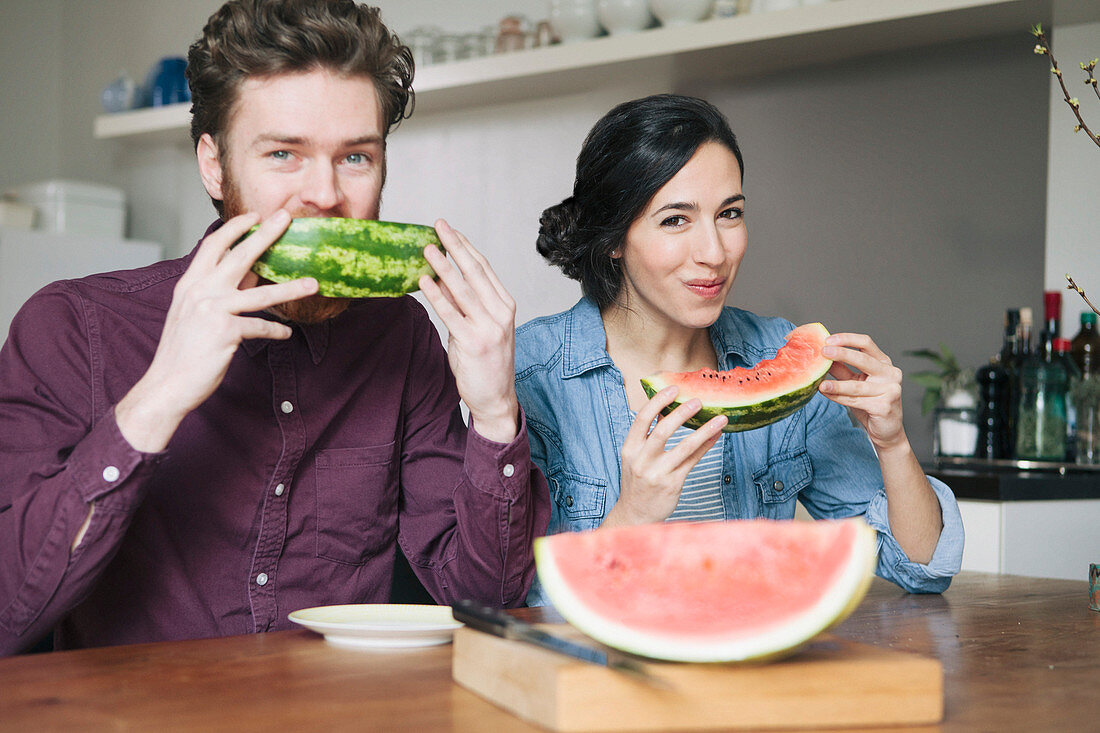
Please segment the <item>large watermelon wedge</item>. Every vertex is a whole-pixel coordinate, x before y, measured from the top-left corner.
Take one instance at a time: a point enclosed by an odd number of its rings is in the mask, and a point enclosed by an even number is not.
[[[297,218],[292,221],[286,231],[258,260],[252,268],[258,275],[274,282],[282,282],[306,276],[314,277],[319,282],[319,294],[330,297],[366,297],[397,296],[418,290],[420,275],[434,273],[423,256],[424,246],[442,246],[432,226],[342,218]]]
[[[703,370],[682,373],[662,372],[641,380],[643,388],[650,398],[665,387],[676,384],[679,388],[675,401],[662,411],[666,415],[691,398],[699,398],[703,407],[684,425],[697,428],[721,413],[729,418],[723,432],[738,432],[762,427],[790,415],[807,403],[817,391],[817,387],[827,374],[832,362],[821,354],[829,333],[821,323],[801,325],[788,334],[786,344],[779,349],[774,358],[762,361],[749,369],[738,367],[728,371]]]
[[[566,533],[537,538],[534,545],[538,576],[547,595],[563,617],[581,631],[609,646],[652,658],[694,662],[724,662],[774,659],[794,652],[813,637],[844,619],[861,601],[870,582],[876,560],[876,534],[863,519],[783,521],[761,519],[692,523],[671,522]]]

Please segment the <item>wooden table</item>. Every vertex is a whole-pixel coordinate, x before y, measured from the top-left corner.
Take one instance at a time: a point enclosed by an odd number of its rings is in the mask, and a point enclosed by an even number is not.
[[[315,634],[302,630],[215,639],[160,643],[21,656],[0,660],[0,730],[29,731],[68,730],[246,730],[521,731],[538,730],[452,683],[450,673],[451,646],[386,652],[345,650],[332,647]],[[1100,613],[1088,609],[1087,582],[962,573],[943,596],[908,595],[877,578],[866,600],[834,633],[860,641],[938,658],[945,671],[946,715],[942,727],[900,729],[907,731],[1091,731],[1100,728]],[[535,608],[518,612],[531,620],[558,620]]]

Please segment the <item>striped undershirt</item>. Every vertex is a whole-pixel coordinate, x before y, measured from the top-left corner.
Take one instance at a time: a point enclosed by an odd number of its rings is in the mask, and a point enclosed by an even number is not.
[[[723,442],[720,438],[689,472],[685,480],[677,506],[667,521],[704,521],[725,519],[721,491],[722,462],[723,458],[722,447]],[[666,450],[671,449],[695,431],[689,428],[679,427],[666,443]]]

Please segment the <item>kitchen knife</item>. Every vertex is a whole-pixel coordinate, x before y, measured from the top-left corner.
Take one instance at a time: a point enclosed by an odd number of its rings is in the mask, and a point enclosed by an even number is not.
[[[643,665],[619,653],[571,641],[546,632],[529,623],[515,617],[502,610],[493,608],[471,600],[461,600],[452,606],[452,612],[455,619],[474,629],[503,638],[522,641],[590,663],[602,666],[637,677],[652,685],[667,687],[667,683],[651,675]]]

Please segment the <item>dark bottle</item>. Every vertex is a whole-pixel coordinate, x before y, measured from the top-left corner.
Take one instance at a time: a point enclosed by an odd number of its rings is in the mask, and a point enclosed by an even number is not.
[[[1028,307],[1024,307],[1020,309],[1020,321],[1018,331],[1018,355],[1016,361],[1017,368],[1021,367],[1023,363],[1027,361],[1032,352],[1032,336],[1033,320],[1032,309]]]
[[[1007,459],[1012,457],[1012,437],[1009,421],[1010,380],[1007,371],[994,360],[990,364],[977,368],[976,379],[979,386],[979,400],[977,417],[978,435],[975,457],[983,459]]]
[[[1020,310],[1015,308],[1008,308],[1005,313],[1003,342],[1002,347],[997,359],[1007,378],[1006,392],[1007,428],[1009,443],[1009,459],[1015,446],[1014,427],[1018,404],[1018,365],[1021,353],[1019,337],[1020,325]]]
[[[1049,361],[1054,358],[1054,351],[1053,344],[1054,340],[1060,337],[1061,305],[1061,291],[1044,291],[1044,318],[1043,327],[1039,335],[1039,339],[1036,350]]]
[[[1100,373],[1100,333],[1097,329],[1097,314],[1091,311],[1085,311],[1080,314],[1080,330],[1071,341],[1071,356],[1080,372],[1084,376]]]

